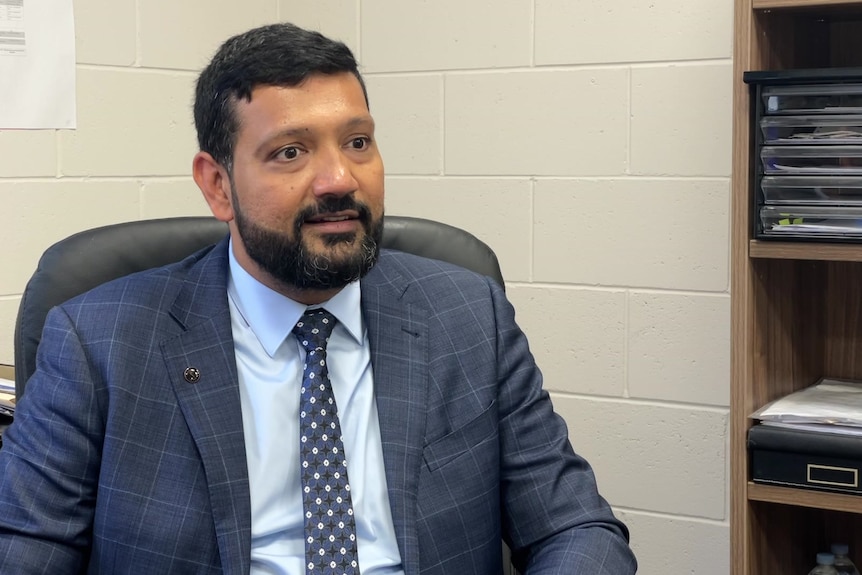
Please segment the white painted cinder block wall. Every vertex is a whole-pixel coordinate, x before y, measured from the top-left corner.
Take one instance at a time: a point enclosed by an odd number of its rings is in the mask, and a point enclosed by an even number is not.
[[[387,213],[433,218],[466,228],[491,245],[500,257],[509,293],[560,412],[567,418],[574,447],[593,463],[601,489],[630,528],[643,575],[728,573],[729,209],[732,2],[728,0],[260,0],[75,0],[78,76],[78,128],[73,131],[0,131],[0,206],[5,217],[0,232],[0,363],[12,363],[12,327],[23,287],[44,247],[75,231],[113,222],[209,212],[188,174],[196,147],[190,112],[195,75],[224,38],[258,24],[287,19],[344,40],[356,52],[365,73],[387,171]]]

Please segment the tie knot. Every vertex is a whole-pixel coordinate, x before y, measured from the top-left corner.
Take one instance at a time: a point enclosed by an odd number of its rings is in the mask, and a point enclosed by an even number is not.
[[[307,352],[326,349],[326,345],[337,320],[332,314],[322,308],[311,310],[307,310],[297,323],[292,332],[298,339]]]

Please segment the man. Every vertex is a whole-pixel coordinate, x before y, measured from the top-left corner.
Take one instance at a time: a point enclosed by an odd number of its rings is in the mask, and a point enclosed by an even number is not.
[[[555,415],[528,347],[501,289],[491,280],[453,266],[379,248],[383,213],[383,172],[364,86],[352,54],[344,45],[285,23],[256,29],[226,41],[199,78],[194,112],[201,151],[193,158],[193,176],[216,218],[229,223],[229,238],[177,264],[110,282],[53,310],[47,319],[36,368],[0,454],[0,573],[202,573],[496,574],[502,571],[500,541],[505,539],[521,572],[623,575],[636,572],[627,532],[598,493],[590,466],[572,452],[563,420]]]

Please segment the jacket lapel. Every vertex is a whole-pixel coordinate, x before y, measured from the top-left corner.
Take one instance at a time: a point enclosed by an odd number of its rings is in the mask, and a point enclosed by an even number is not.
[[[198,449],[205,469],[219,550],[225,575],[249,573],[251,545],[250,537],[251,519],[248,476],[237,374],[226,289],[227,275],[227,242],[223,241],[193,267],[171,310],[172,317],[184,328],[180,335],[162,342],[161,347],[179,406]]]
[[[250,568],[251,540],[251,518],[248,476],[235,356],[226,290],[228,268],[226,239],[193,266],[171,309],[171,314],[184,330],[180,335],[162,342],[161,347],[178,404],[198,449],[205,469],[223,569],[226,575],[246,575]],[[362,281],[362,311],[368,330],[387,484],[392,515],[405,575],[419,575],[418,539],[416,526],[418,481],[425,433],[428,374],[428,311],[409,298],[408,283],[396,270],[384,253],[381,260]]]
[[[368,331],[386,477],[392,515],[405,575],[419,574],[419,560],[416,524],[418,483],[425,429],[426,414],[428,339],[428,311],[410,301],[407,282],[387,263],[385,255],[362,282],[362,308]]]

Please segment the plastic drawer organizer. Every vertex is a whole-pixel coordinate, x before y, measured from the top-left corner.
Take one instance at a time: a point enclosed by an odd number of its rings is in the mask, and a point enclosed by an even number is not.
[[[752,89],[752,121],[756,126],[754,142],[756,162],[752,165],[754,225],[753,236],[759,239],[778,239],[862,242],[862,68],[853,69],[801,70],[773,72],[749,72],[743,77]]]
[[[799,177],[789,176],[764,176],[761,180],[761,189],[763,196],[764,204],[777,206],[788,205],[827,205],[838,206],[845,205],[862,207],[862,178],[851,176],[803,176]]]
[[[776,236],[804,234],[818,237],[842,239],[855,237],[862,238],[862,207],[828,206],[774,206],[766,205],[761,208],[760,215],[763,227]]]

